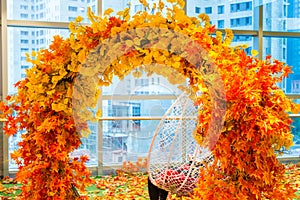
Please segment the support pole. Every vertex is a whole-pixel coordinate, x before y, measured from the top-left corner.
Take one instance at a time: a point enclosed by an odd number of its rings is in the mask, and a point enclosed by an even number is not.
[[[0,8],[1,14],[1,22],[0,43],[0,75],[0,79],[1,77],[0,86],[0,100],[4,100],[8,93],[8,74],[7,69],[8,71],[7,62],[7,10],[7,0],[1,0]],[[0,120],[0,177],[4,177],[8,175],[8,138],[4,134],[3,130],[4,122]]]

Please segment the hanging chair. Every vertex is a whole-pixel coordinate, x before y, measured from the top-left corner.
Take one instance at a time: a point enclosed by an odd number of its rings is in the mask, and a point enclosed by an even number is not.
[[[148,157],[148,168],[149,178],[152,183],[158,187],[178,196],[185,196],[192,192],[198,181],[200,167],[204,166],[204,162],[211,162],[213,159],[210,151],[206,148],[199,146],[193,138],[192,132],[196,128],[198,112],[198,108],[194,105],[192,100],[184,92],[171,106],[167,111],[160,122],[154,134],[150,147]]]

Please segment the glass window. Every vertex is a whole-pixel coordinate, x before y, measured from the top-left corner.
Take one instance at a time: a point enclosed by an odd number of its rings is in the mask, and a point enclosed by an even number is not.
[[[251,2],[246,2],[238,3],[230,4],[230,11],[231,13],[245,11],[251,11],[252,9],[252,2],[250,1]]]
[[[28,36],[28,31],[22,31],[19,33],[23,36]]]
[[[71,21],[75,21],[75,17],[69,17],[68,20]]]
[[[22,64],[21,69],[28,69],[29,67],[29,65],[23,65]]]
[[[82,13],[88,12],[85,10],[85,7],[81,7],[79,9],[81,12]]]
[[[253,6],[256,1],[243,1],[245,2],[238,1],[229,1],[209,0],[211,1],[205,0],[186,0],[187,4],[187,14],[190,16],[196,16],[200,13],[196,13],[196,8],[202,9],[202,12],[209,14],[210,20],[211,22],[216,23],[216,27],[219,27],[218,20],[224,20],[224,28],[230,28],[234,30],[258,30],[258,26],[259,18],[258,20],[259,12],[259,6]],[[214,8],[217,11],[213,11]],[[220,26],[223,22],[220,22]],[[236,4],[235,2],[240,2]]]
[[[293,140],[294,144],[289,150],[285,150],[283,156],[295,157],[299,157],[300,153],[300,118],[295,118],[293,119],[292,128],[292,134],[294,135]],[[299,87],[300,85],[298,84],[298,88]]]
[[[22,44],[28,44],[28,40],[24,39],[21,39],[20,42]]]
[[[264,5],[264,23],[263,27],[265,31],[276,31],[295,32],[299,32],[300,28],[300,6],[299,1],[293,0],[287,2],[280,0],[274,0],[270,2],[265,4]]]
[[[72,152],[70,155],[70,157],[78,157],[82,155],[86,155],[90,158],[89,159],[87,163],[86,162],[87,166],[97,166],[98,164],[98,123],[96,123],[88,122],[89,130],[90,128],[91,132],[87,138],[81,138],[81,141],[82,143],[80,147]]]
[[[235,46],[239,45],[244,44],[248,46],[249,47],[245,49],[246,54],[251,55],[251,50],[258,50],[257,42],[257,38],[252,36],[246,35],[236,35],[238,34],[234,35],[234,37],[232,41],[231,46]]]
[[[28,14],[21,13],[20,16],[21,19],[28,19]]]
[[[21,48],[21,50],[20,48],[21,52],[29,52],[29,48]]]
[[[173,96],[173,99],[167,100],[166,99],[160,100],[159,98],[155,100],[137,100],[127,99],[125,98],[122,100],[117,99],[113,97],[109,100],[104,100],[103,103],[103,112],[102,112],[104,117],[130,117],[135,116],[154,117],[161,117],[174,102],[177,96]]]
[[[9,91],[8,89],[9,95],[16,92],[15,88],[13,88],[13,84],[17,82],[20,78],[20,70],[19,72],[20,66],[24,64],[21,61],[23,55],[24,57],[27,50],[27,52],[32,48],[37,50],[41,48],[47,48],[50,43],[46,43],[47,39],[51,42],[54,35],[58,34],[64,37],[68,36],[69,32],[67,29],[47,29],[35,28],[13,27],[8,27],[8,50],[9,48],[8,55],[8,75],[9,73],[8,79]],[[34,42],[38,35],[39,36],[37,41],[41,40],[39,44],[38,44]],[[36,33],[37,36],[32,35],[27,33]],[[33,41],[30,45],[29,41]],[[40,44],[41,42],[44,44]]]
[[[92,7],[92,12],[96,13],[96,6],[94,4]]]
[[[245,51],[247,55],[251,55],[252,47],[247,47],[245,50]]]
[[[263,53],[263,57],[267,56],[265,55],[270,55],[274,58],[279,60],[287,64],[292,67],[293,74],[289,74],[288,78],[278,85],[283,89],[283,91],[288,94],[289,93],[300,93],[300,89],[299,85],[300,81],[300,59],[299,55],[300,51],[300,38],[295,38],[275,37],[264,37],[263,42],[263,49],[265,50]]]
[[[212,14],[212,7],[206,7],[205,9],[205,13],[208,14]]]
[[[243,35],[235,35],[232,42],[241,42],[252,41],[252,37],[251,36]]]
[[[158,75],[147,77],[144,73],[141,78],[137,79],[130,75],[126,77],[121,82],[117,77],[113,77],[113,84],[108,87],[103,87],[103,94],[105,98],[111,100],[103,100],[103,116],[118,117],[138,116],[155,117],[162,116],[167,109],[181,92],[175,85],[170,84],[166,78]],[[116,162],[120,165],[123,160],[134,160],[138,157],[147,155],[154,131],[160,120],[137,120],[109,120],[103,121],[103,142],[102,147],[105,166]],[[26,69],[30,68],[31,64],[27,63],[25,53],[47,47],[52,40],[52,35],[69,35],[68,29],[59,30],[53,29],[9,26],[7,39],[8,47],[8,91],[10,95],[17,91],[12,85],[19,80],[26,77]],[[8,19],[15,20],[23,20],[44,21],[63,22],[74,21],[76,17],[80,15],[86,18],[87,7],[91,7],[96,14],[98,0],[70,0],[50,1],[30,0],[32,1],[7,0]],[[204,12],[210,15],[211,21],[217,23],[217,28],[228,28],[246,30],[258,30],[258,6],[253,3],[258,1],[243,0],[238,1],[202,0],[187,0],[187,13],[191,16]],[[300,94],[300,38],[288,38],[283,37],[263,37],[263,56],[269,55],[292,66],[293,73],[279,84],[286,94],[293,93]],[[300,5],[298,1],[272,0],[263,3],[264,19],[264,31],[277,31],[300,32]],[[88,123],[92,132],[88,138],[82,139],[82,146],[72,155],[88,154],[90,158],[89,165],[98,165],[98,123]],[[112,8],[115,13],[129,6],[129,1],[132,5],[132,13],[144,9],[139,2],[124,0],[102,1],[103,11],[108,8]],[[247,44],[246,53],[251,55],[251,50],[258,48],[258,38],[247,35],[235,35],[232,42],[232,46],[240,44]],[[299,155],[300,149],[300,137],[298,129],[300,130],[300,118],[295,118],[293,123],[294,145],[291,150],[286,151],[286,155]],[[9,153],[17,148],[21,132],[9,139]],[[157,95],[148,100],[135,100],[143,97],[137,95]],[[15,164],[9,159],[9,169],[16,169]],[[170,99],[158,99],[163,95],[170,95]],[[120,95],[124,95],[124,99],[120,101]],[[213,16],[213,8],[217,11]]]
[[[218,28],[224,28],[224,20],[218,20]]]
[[[112,83],[113,81],[113,84],[107,87],[103,87],[103,89],[102,93],[105,95],[123,95],[146,94],[167,95],[174,94],[178,94],[182,92],[177,88],[177,85],[173,85],[169,83],[169,81],[165,78],[161,76],[157,75],[153,75],[149,77],[147,77],[145,73],[141,78],[136,79],[131,75],[124,77],[124,80],[120,81],[118,77],[114,77]],[[151,84],[149,84],[150,82],[151,80]]]
[[[68,9],[68,11],[77,12],[78,8],[73,6],[69,6]]]
[[[247,29],[243,26],[252,26],[252,17],[243,17],[241,18],[235,18],[230,20],[230,26],[233,27],[244,27],[240,29]]]
[[[131,8],[132,8],[130,12],[131,16],[135,11],[135,7],[136,5],[140,5],[142,4],[138,1],[133,1],[121,0],[123,1],[117,0],[110,0],[108,1],[102,1],[102,6],[104,11],[105,10],[109,8],[112,8],[114,10],[113,14],[117,13],[117,12],[122,10],[127,7],[129,7],[129,1],[131,4]],[[140,7],[136,9],[141,9]]]
[[[29,19],[35,21],[45,21],[62,22],[66,22],[70,21],[68,17],[74,17],[81,16],[84,18],[84,22],[88,22],[85,11],[87,10],[87,7],[91,7],[97,15],[97,1],[88,3],[81,1],[59,0],[61,1],[43,1],[43,4],[39,1],[32,1],[34,2],[29,1],[11,0],[7,0],[7,12],[8,19],[17,20],[27,20]]]
[[[224,5],[220,5],[222,6],[218,6],[218,14],[224,14]]]
[[[26,10],[28,9],[28,5],[20,5],[20,9],[23,10],[21,9]]]
[[[112,96],[112,100],[104,100],[102,109],[104,117],[137,117],[141,116],[146,117],[155,117],[158,119],[148,120],[111,120],[103,121],[103,147],[102,145],[104,164],[109,165],[113,163],[117,163],[119,164],[126,160],[135,160],[139,157],[146,157],[152,140],[153,135],[160,121],[159,118],[163,116],[175,100],[133,100],[129,99],[119,100],[114,100]]]
[[[137,161],[138,158],[143,157],[147,157],[151,142],[156,128],[159,123],[159,120],[142,121],[141,123],[136,122],[133,120],[119,120],[118,122],[112,121],[103,121],[104,127],[109,126],[111,127],[111,130],[105,131],[104,130],[102,138],[103,144],[102,143],[103,162],[104,165],[121,164],[125,161]],[[120,132],[114,132],[117,127],[121,127],[126,125],[126,129],[122,130],[116,130]]]
[[[141,5],[135,5],[135,12],[138,12],[143,10],[143,5],[139,4]]]

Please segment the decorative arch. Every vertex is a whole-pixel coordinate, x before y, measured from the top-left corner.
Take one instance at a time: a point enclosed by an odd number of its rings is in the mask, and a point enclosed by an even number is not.
[[[87,121],[98,118],[89,111],[95,107],[99,92],[98,87],[109,85],[113,76],[122,77],[132,71],[138,76],[141,67],[151,73],[168,74],[168,68],[176,71],[189,79],[191,91],[202,90],[202,95],[194,98],[195,104],[203,104],[203,110],[199,111],[197,127],[193,135],[199,144],[208,146],[212,151],[216,162],[200,171],[201,175],[199,184],[193,194],[196,199],[265,199],[288,199],[294,197],[294,191],[284,178],[285,168],[276,158],[276,150],[293,145],[290,128],[291,120],[285,111],[297,111],[297,106],[290,101],[275,84],[290,73],[290,68],[283,63],[268,56],[264,62],[252,56],[247,56],[242,46],[236,47],[229,46],[234,35],[228,29],[224,36],[211,25],[208,16],[202,14],[197,17],[186,16],[183,10],[184,2],[180,0],[167,0],[174,7],[164,10],[164,5],[161,1],[154,7],[155,15],[148,12],[149,7],[146,1],[142,1],[146,11],[139,12],[133,16],[129,16],[129,9],[118,12],[116,16],[111,16],[112,9],[105,10],[104,17],[95,16],[89,9],[88,16],[92,26],[81,25],[82,17],[78,17],[69,26],[71,33],[69,38],[64,39],[57,35],[49,48],[28,55],[28,59],[34,66],[27,71],[27,77],[16,83],[18,94],[7,97],[8,103],[1,102],[0,108],[8,120],[4,128],[6,135],[14,135],[19,130],[26,130],[18,149],[10,156],[18,163],[19,169],[16,179],[23,184],[21,199],[75,199],[72,188],[76,187],[81,190],[91,183],[90,173],[84,164],[88,158],[84,156],[72,160],[68,154],[79,147],[81,136],[88,133]],[[158,63],[169,67],[158,69],[151,68],[151,63]]]
[[[190,90],[191,98],[196,101],[196,92],[200,90],[199,85],[203,87],[207,87],[207,93],[213,103],[204,106],[210,109],[214,116],[208,124],[209,124],[205,139],[202,143],[203,146],[209,146],[212,150],[217,140],[223,124],[226,107],[224,84],[216,66],[210,58],[207,52],[197,41],[192,39],[187,35],[166,28],[148,27],[143,28],[137,28],[123,31],[103,41],[89,53],[82,65],[74,81],[74,86],[72,99],[74,122],[79,125],[86,123],[87,119],[92,121],[93,117],[91,110],[96,107],[99,92],[98,85],[108,84],[112,81],[112,77],[115,75],[122,79],[125,74],[137,69],[144,70],[149,73],[154,73],[166,76],[172,83],[176,77],[172,77],[171,74],[161,74],[162,66],[172,69],[169,70],[181,75],[189,79],[191,89]],[[168,63],[170,58],[178,61],[174,63]],[[158,63],[160,67],[153,67],[153,63]],[[149,58],[149,54],[158,55]],[[124,61],[128,67],[122,67]],[[89,119],[84,117],[90,116]],[[137,63],[134,62],[140,59]]]

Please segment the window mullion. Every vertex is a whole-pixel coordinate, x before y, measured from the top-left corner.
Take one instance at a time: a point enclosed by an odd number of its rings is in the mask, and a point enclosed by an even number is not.
[[[98,169],[97,171],[98,175],[102,175],[103,173],[103,167],[104,163],[103,156],[103,121],[98,121],[97,141],[98,145],[97,144],[98,152],[97,150],[98,164]],[[102,16],[103,12],[103,4],[102,0],[97,0],[97,10],[98,16]],[[103,109],[103,100],[102,95],[103,97],[102,91],[102,87],[100,87],[100,94],[98,98],[98,108]],[[102,116],[102,111],[100,116],[101,118]]]
[[[7,5],[7,0],[2,0],[1,3],[1,30],[0,47],[1,45],[0,54],[0,59],[1,63],[0,68],[0,76],[2,80],[0,84],[0,100],[4,100],[8,93],[8,79],[7,58],[7,50],[8,52],[7,43]],[[3,127],[4,123],[5,122],[0,122],[0,147],[1,145],[0,151],[0,155],[4,155],[0,157],[0,176],[7,176],[8,174],[8,161],[7,163],[8,157],[8,138],[4,135],[2,127]]]
[[[260,60],[262,60],[263,54],[263,5],[260,5],[259,8],[259,22],[258,37],[258,49],[259,55],[258,55]]]

